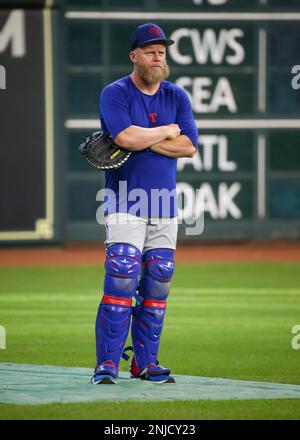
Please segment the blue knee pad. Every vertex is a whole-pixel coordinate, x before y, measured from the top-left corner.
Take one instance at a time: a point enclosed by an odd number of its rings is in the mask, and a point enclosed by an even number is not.
[[[141,252],[136,247],[129,244],[116,243],[108,246],[106,253],[106,261],[105,265],[106,273],[104,283],[104,293],[108,295],[126,297],[132,298],[136,291],[141,264]]]
[[[129,329],[132,310],[131,304],[132,298],[136,291],[141,264],[141,254],[139,250],[132,245],[120,243],[116,243],[107,247],[107,256],[105,265],[106,271],[104,286],[104,294],[98,310],[95,327],[96,337],[97,365],[101,365],[105,362],[109,361],[113,362],[117,370],[119,363],[127,337]]]
[[[161,300],[166,300],[170,291],[171,281],[175,267],[174,258],[174,250],[168,249],[154,249],[149,251],[142,257],[145,265],[144,275],[140,281],[140,292],[143,298],[147,298]]]
[[[168,295],[175,266],[174,259],[174,250],[168,249],[154,249],[147,252],[144,257],[145,268],[145,272],[140,282],[140,293],[143,298],[143,303],[136,306],[132,326],[132,339],[136,361],[138,368],[143,368],[151,364],[156,364],[160,340],[166,308]]]

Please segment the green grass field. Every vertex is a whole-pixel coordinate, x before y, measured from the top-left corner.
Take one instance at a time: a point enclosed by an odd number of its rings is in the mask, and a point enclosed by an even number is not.
[[[293,325],[300,324],[300,264],[257,263],[253,264],[237,264],[177,265],[169,301],[160,351],[160,361],[178,374],[300,384],[300,350],[294,350],[291,345]],[[86,367],[93,368],[95,362],[94,323],[99,301],[102,295],[103,268],[91,267],[24,268],[0,268],[0,324],[7,328],[6,350],[0,350],[0,362],[26,363]],[[0,404],[0,419],[7,419],[230,419],[300,419],[300,399],[281,399],[275,400],[229,401],[188,401],[140,403],[132,402],[105,404],[98,402],[78,404],[52,404],[32,406]],[[128,363],[121,360],[121,370],[128,370]]]

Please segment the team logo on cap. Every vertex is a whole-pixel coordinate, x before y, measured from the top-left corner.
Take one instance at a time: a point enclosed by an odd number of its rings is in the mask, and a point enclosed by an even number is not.
[[[152,26],[149,30],[149,32],[157,36],[161,36],[161,34],[160,30],[156,27]]]

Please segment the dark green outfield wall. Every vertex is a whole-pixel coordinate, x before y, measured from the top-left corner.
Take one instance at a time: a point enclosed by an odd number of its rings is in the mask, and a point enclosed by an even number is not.
[[[181,212],[184,223],[180,226],[180,238],[189,240],[202,239],[261,238],[300,237],[300,90],[295,66],[300,65],[300,3],[295,0],[163,0],[127,0],[68,0],[64,6],[60,2],[48,9],[51,14],[53,61],[53,120],[55,165],[53,190],[54,200],[53,234],[50,240],[81,240],[103,238],[103,228],[96,223],[96,212],[100,202],[96,200],[96,193],[104,186],[103,174],[94,171],[79,156],[77,148],[83,137],[99,127],[98,103],[99,93],[106,84],[131,72],[131,66],[128,56],[130,35],[137,25],[146,22],[157,22],[177,43],[169,48],[168,61],[171,71],[170,79],[186,90],[190,97],[199,134],[199,150],[194,159],[178,159],[178,191],[183,200]],[[190,221],[191,212],[195,220],[201,216],[200,196],[204,197],[205,223],[204,231],[200,236],[186,235],[185,221]],[[11,201],[1,228],[20,227],[14,223],[15,202]],[[28,42],[32,37],[32,31],[28,29]],[[0,90],[1,98],[5,92]],[[44,148],[42,137],[40,145]]]

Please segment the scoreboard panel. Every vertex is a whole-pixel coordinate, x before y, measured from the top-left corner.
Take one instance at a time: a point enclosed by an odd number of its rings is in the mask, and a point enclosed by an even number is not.
[[[205,228],[199,239],[211,238],[300,237],[300,91],[292,88],[292,66],[299,64],[300,32],[300,6],[298,1],[262,0],[210,0],[120,1],[116,0],[86,1],[69,0],[65,16],[67,35],[67,60],[68,108],[65,121],[70,159],[67,180],[68,191],[74,203],[69,205],[67,229],[70,239],[83,238],[88,228],[89,236],[99,234],[99,227],[93,225],[95,214],[95,204],[83,201],[86,210],[83,219],[76,206],[82,206],[75,196],[79,181],[86,186],[86,195],[93,186],[95,193],[103,186],[103,176],[81,166],[72,152],[75,144],[80,142],[80,137],[99,127],[98,112],[99,93],[105,85],[131,72],[131,64],[128,57],[130,35],[138,24],[152,21],[159,24],[176,43],[168,48],[168,62],[171,72],[170,79],[186,91],[191,101],[195,119],[199,132],[199,150],[193,159],[183,158],[178,160],[178,193],[182,196],[180,238],[185,239],[185,220],[190,222],[191,206],[195,206],[193,214],[197,218],[204,212]],[[204,199],[204,207],[196,203],[199,192]]]
[[[6,72],[6,81],[0,84],[0,116],[1,138],[0,165],[0,242],[53,242],[59,239],[59,220],[57,206],[58,200],[55,179],[59,165],[55,164],[55,141],[56,119],[60,116],[54,95],[56,66],[57,56],[51,51],[57,37],[52,40],[52,24],[58,24],[58,13],[43,10],[44,2],[38,0],[30,2],[25,1],[2,2],[0,9],[0,71]],[[37,6],[31,10],[29,6]]]

